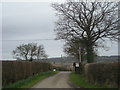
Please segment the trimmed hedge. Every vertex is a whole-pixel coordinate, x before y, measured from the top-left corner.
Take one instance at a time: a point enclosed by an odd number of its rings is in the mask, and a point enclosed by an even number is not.
[[[56,70],[59,71],[73,71],[65,67],[56,67]]]
[[[52,65],[48,63],[40,62],[35,62],[21,61],[2,61],[2,84],[3,86],[7,85],[11,83],[13,83],[17,81],[25,79],[35,74],[39,74],[38,73],[50,71],[52,69]]]
[[[103,85],[101,84],[106,84],[107,85],[119,87],[120,85],[120,81],[119,83],[120,79],[118,76],[120,76],[120,61],[119,63],[115,62],[113,63],[96,63],[86,64],[85,67],[85,75],[87,78],[89,82],[97,84],[96,83]]]

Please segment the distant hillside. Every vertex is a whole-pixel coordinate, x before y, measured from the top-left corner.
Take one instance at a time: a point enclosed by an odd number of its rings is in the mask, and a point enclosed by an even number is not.
[[[34,61],[42,61],[44,62],[57,63],[55,62],[60,63],[72,63],[78,61],[75,57],[60,57],[58,58],[50,58],[46,59],[36,60]],[[118,62],[118,56],[98,56],[96,57],[95,58],[95,62]],[[120,61],[120,60],[119,59],[119,61]],[[85,60],[85,62],[86,62],[86,61]]]
[[[118,59],[118,56],[97,56],[99,57],[95,57],[95,62],[116,62],[120,61],[120,55]]]
[[[60,63],[58,62],[63,63],[72,63],[77,61],[78,60],[74,57],[61,57],[63,58],[59,57],[57,58],[50,58],[46,59],[34,60],[37,61],[49,62],[52,63],[50,62],[55,63],[57,62]]]

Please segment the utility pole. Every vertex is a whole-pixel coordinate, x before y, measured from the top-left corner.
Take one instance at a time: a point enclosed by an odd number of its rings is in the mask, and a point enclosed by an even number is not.
[[[79,61],[81,64],[81,52],[80,43],[79,46]]]

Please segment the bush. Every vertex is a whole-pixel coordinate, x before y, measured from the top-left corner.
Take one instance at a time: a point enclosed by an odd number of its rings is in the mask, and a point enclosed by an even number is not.
[[[69,71],[71,70],[65,67],[56,67],[56,70],[59,71]]]
[[[2,84],[3,86],[7,85],[11,83],[13,83],[17,81],[25,79],[35,74],[37,74],[42,72],[46,72],[51,70],[52,65],[48,63],[39,62],[35,62],[21,61],[2,61]]]
[[[119,80],[120,81],[118,76],[120,76],[120,71],[119,73],[120,69],[119,71],[120,67],[119,65],[120,63],[115,62],[113,63],[96,63],[86,64],[85,67],[85,75],[87,78],[89,82],[101,84],[105,84],[114,86],[118,86],[116,87],[120,86]]]

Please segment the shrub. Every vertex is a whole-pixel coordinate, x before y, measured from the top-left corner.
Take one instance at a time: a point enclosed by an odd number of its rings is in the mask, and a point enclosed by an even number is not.
[[[87,77],[88,81],[94,83],[105,84],[114,86],[118,86],[116,87],[120,86],[119,80],[120,81],[118,76],[120,76],[120,71],[119,73],[120,69],[119,71],[120,67],[119,65],[120,63],[115,62],[113,63],[96,63],[86,64],[85,67],[85,76]]]
[[[35,74],[37,74],[42,72],[46,72],[51,70],[52,65],[48,63],[39,62],[35,62],[21,61],[2,61],[2,84],[3,86],[7,85],[11,83],[13,83],[17,81],[25,79]]]

